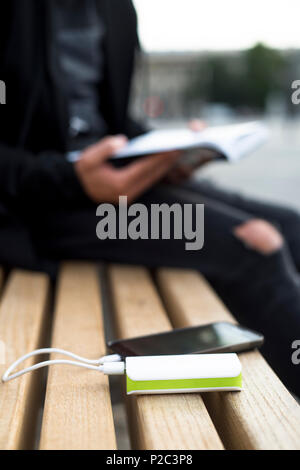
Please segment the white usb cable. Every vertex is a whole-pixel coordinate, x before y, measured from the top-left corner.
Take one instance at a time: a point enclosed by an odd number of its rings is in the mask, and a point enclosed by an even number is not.
[[[125,365],[121,358],[118,354],[108,355],[95,360],[87,359],[65,350],[54,348],[46,348],[44,349],[39,349],[22,356],[11,365],[4,374],[2,378],[2,382],[8,382],[25,374],[41,368],[59,364],[76,366],[92,370],[99,371],[107,375],[123,375],[125,371]],[[60,354],[75,359],[74,361],[61,359],[44,361],[33,365],[13,374],[12,373],[20,364],[31,357],[43,354],[52,354],[55,353]]]

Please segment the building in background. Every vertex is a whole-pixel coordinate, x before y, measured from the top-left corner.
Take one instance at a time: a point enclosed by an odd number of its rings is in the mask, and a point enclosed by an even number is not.
[[[158,121],[181,121],[193,117],[201,117],[211,122],[216,123],[268,114],[287,117],[299,114],[300,108],[292,105],[290,100],[291,92],[290,86],[293,80],[300,79],[300,50],[280,51],[266,47],[262,44],[258,44],[246,51],[206,52],[148,53],[139,62],[135,83],[134,100],[133,106],[135,115],[140,118]]]

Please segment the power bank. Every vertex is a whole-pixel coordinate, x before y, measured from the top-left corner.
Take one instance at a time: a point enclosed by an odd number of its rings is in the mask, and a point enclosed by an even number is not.
[[[206,354],[196,355],[162,356],[130,357],[126,358],[126,370],[127,394],[154,394],[187,393],[218,391],[242,391],[242,369],[241,364],[237,355],[232,353],[228,354]]]

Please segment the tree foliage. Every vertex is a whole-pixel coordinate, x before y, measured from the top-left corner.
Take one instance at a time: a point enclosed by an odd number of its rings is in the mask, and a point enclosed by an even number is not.
[[[214,54],[199,62],[186,91],[186,96],[188,100],[200,99],[206,102],[217,102],[226,103],[235,108],[246,106],[256,110],[264,110],[268,96],[274,92],[279,92],[284,90],[284,77],[286,69],[286,61],[282,53],[274,49],[269,48],[264,45],[259,43],[252,48],[239,54]]]

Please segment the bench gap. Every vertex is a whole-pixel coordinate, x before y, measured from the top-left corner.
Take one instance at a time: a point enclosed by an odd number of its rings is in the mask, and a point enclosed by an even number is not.
[[[124,378],[117,376],[110,376],[109,378],[111,402],[112,406],[118,450],[131,450],[131,445],[129,435],[129,425],[127,409],[125,404],[126,402],[124,382]],[[115,319],[111,294],[111,290],[108,281],[107,266],[103,262],[99,266],[99,277],[102,302],[105,337],[106,342],[116,338],[116,330]]]

